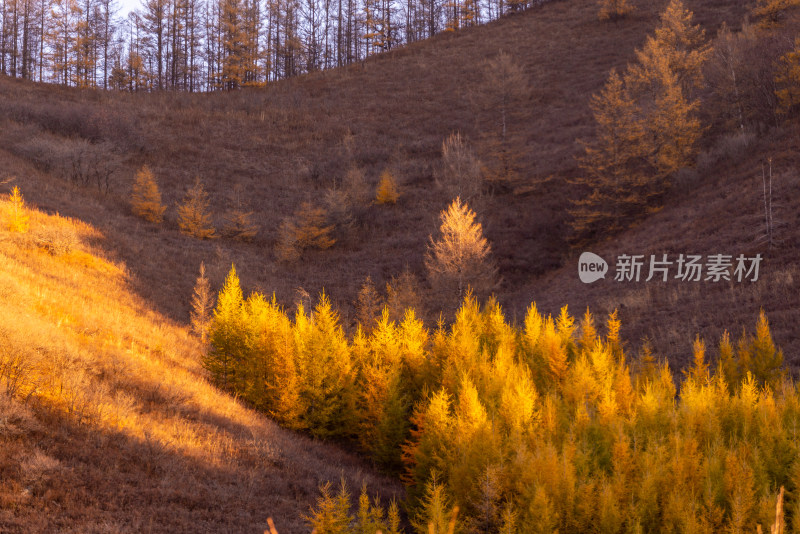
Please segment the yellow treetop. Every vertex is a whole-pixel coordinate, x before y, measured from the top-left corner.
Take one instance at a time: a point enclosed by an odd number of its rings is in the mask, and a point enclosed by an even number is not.
[[[29,218],[22,195],[18,187],[14,186],[11,194],[9,198],[10,204],[10,219],[8,223],[8,229],[12,232],[26,233],[29,228]]]

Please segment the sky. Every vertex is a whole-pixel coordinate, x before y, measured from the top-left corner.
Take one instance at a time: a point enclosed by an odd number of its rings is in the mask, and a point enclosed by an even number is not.
[[[129,13],[137,8],[141,5],[141,0],[120,0],[116,3],[119,7],[118,13],[121,18],[126,18]]]

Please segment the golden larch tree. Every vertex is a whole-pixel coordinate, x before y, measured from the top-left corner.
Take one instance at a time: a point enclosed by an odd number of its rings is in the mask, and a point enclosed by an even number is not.
[[[787,10],[800,6],[800,0],[758,0],[753,8],[751,12],[754,18],[759,19],[759,24],[764,28],[773,28],[779,26],[785,17]]]
[[[665,186],[664,179],[677,170],[692,165],[697,151],[697,144],[702,132],[701,124],[696,115],[699,105],[697,101],[688,101],[675,73],[669,69],[663,57],[657,65],[661,82],[659,91],[655,99],[655,106],[647,121],[647,128],[653,143],[652,165],[659,172],[651,182],[655,189],[652,194],[657,195],[662,193]]]
[[[150,222],[158,224],[163,221],[163,214],[167,208],[162,204],[161,195],[155,177],[149,167],[145,165],[135,175],[131,196],[131,207],[134,214]]]
[[[257,224],[253,220],[254,212],[246,210],[241,200],[241,186],[235,186],[235,201],[225,216],[225,222],[223,228],[223,235],[236,240],[246,242],[251,242],[257,234],[259,229]]]
[[[796,37],[794,43],[794,47],[780,58],[775,77],[776,89],[776,95],[778,99],[778,113],[782,115],[790,115],[796,112],[797,108],[800,103],[800,37]]]
[[[196,178],[194,185],[188,190],[183,202],[178,208],[178,221],[181,232],[188,235],[202,239],[208,239],[216,237],[215,229],[211,221],[211,216],[209,212],[210,203],[208,194],[205,189],[200,179]]]
[[[12,232],[24,233],[28,231],[29,227],[29,218],[23,197],[18,186],[14,186],[11,195],[9,196],[10,210],[10,217],[8,223],[8,229]]]
[[[582,175],[573,181],[587,189],[587,196],[575,201],[571,213],[573,217],[572,225],[576,241],[582,242],[595,237],[598,231],[612,233],[623,229],[630,220],[643,212],[647,204],[647,158],[652,149],[647,143],[646,130],[640,110],[627,90],[624,80],[613,70],[600,94],[593,95],[590,106],[595,120],[595,139],[584,143],[585,153],[579,160]]]
[[[441,289],[451,293],[460,300],[469,286],[479,292],[488,292],[497,285],[497,269],[491,258],[491,248],[483,233],[482,225],[475,221],[475,213],[457,197],[440,215],[441,225],[439,231],[439,236],[435,239],[431,236],[425,261],[432,283]]]
[[[705,31],[698,25],[693,25],[693,13],[686,8],[681,0],[671,0],[661,16],[660,23],[653,36],[648,36],[644,46],[636,51],[637,62],[630,66],[625,80],[632,86],[638,88],[647,87],[656,92],[663,80],[661,63],[666,60],[669,70],[674,73],[688,98],[694,89],[702,87],[704,83],[703,66],[712,53],[710,45],[706,42]]]

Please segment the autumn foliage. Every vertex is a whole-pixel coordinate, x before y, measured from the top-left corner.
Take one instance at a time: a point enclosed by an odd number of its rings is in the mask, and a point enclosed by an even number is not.
[[[643,47],[635,52],[637,61],[629,66],[623,76],[612,70],[604,89],[592,97],[591,106],[596,126],[594,139],[584,142],[585,154],[578,158],[583,174],[573,181],[586,190],[586,195],[573,201],[573,239],[578,244],[598,238],[597,232],[602,231],[605,236],[613,235],[648,213],[660,208],[662,198],[670,184],[670,177],[678,170],[692,165],[703,128],[698,118],[699,103],[694,97],[696,90],[704,85],[703,66],[712,52],[705,41],[704,31],[692,23],[692,13],[686,9],[680,0],[672,0],[662,15],[660,24],[653,36],[648,36]]]
[[[29,218],[23,197],[20,191],[19,187],[15,186],[9,198],[9,205],[7,226],[9,231],[13,232],[24,233],[28,231],[29,227]]]
[[[301,306],[291,316],[274,300],[256,293],[244,298],[233,268],[220,295],[210,331],[211,348],[205,364],[215,381],[286,424],[318,436],[352,440],[384,470],[403,474],[408,490],[407,509],[417,532],[454,526],[454,531],[511,532],[537,530],[623,532],[638,525],[648,531],[666,531],[692,525],[698,532],[754,531],[757,525],[772,525],[779,487],[796,488],[798,446],[791,437],[800,417],[800,392],[784,373],[782,352],[774,345],[766,318],[762,312],[754,334],[743,334],[734,347],[726,333],[711,358],[702,339],[689,343],[694,361],[680,380],[646,348],[632,355],[620,338],[621,324],[614,312],[600,328],[588,310],[579,322],[564,307],[556,317],[543,314],[532,304],[520,326],[509,325],[499,305],[490,299],[483,307],[470,295],[464,300],[451,325],[440,324],[431,332],[409,308],[399,323],[384,312],[368,333],[360,327],[348,337],[325,294],[310,313]],[[323,486],[321,499],[309,518],[310,524],[327,532],[358,532],[358,525],[395,530],[386,509],[362,491],[357,514],[352,515],[348,488]],[[790,491],[785,507],[794,511],[797,499]]]

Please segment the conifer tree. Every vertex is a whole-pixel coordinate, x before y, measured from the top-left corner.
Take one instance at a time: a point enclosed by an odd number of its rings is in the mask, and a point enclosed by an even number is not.
[[[152,223],[158,223],[162,222],[166,207],[161,204],[161,195],[154,176],[149,167],[145,165],[136,173],[132,190],[131,199],[131,205],[133,213]]]
[[[711,48],[705,39],[705,31],[698,25],[692,25],[694,15],[685,6],[681,0],[671,0],[660,18],[660,24],[653,36],[648,36],[642,49],[636,51],[637,62],[630,66],[625,80],[634,87],[655,90],[663,81],[664,68],[661,63],[666,63],[666,69],[677,77],[677,81],[687,99],[691,98],[692,90],[701,87],[704,83],[702,67],[711,54]]]
[[[28,231],[29,227],[29,218],[22,195],[18,186],[14,186],[11,195],[9,196],[10,210],[10,218],[8,222],[8,229],[12,232],[24,233]]]
[[[191,304],[192,309],[191,314],[191,325],[194,333],[200,337],[201,343],[205,344],[207,340],[208,330],[211,323],[213,308],[213,303],[211,293],[209,280],[206,276],[204,263],[201,262],[199,275],[195,283]]]
[[[762,308],[757,322],[755,336],[742,339],[739,344],[739,360],[744,367],[745,372],[750,372],[758,384],[774,385],[782,373],[783,357],[783,352],[775,347],[766,316]]]
[[[666,187],[664,179],[677,170],[692,165],[696,151],[696,144],[701,134],[701,125],[695,114],[699,105],[698,101],[688,102],[675,74],[669,68],[662,57],[658,64],[661,82],[655,101],[655,108],[648,120],[648,131],[653,142],[652,164],[658,173],[650,184],[650,194],[656,197],[662,194]]]
[[[236,390],[238,384],[237,379],[241,378],[242,365],[247,356],[247,349],[245,319],[243,308],[243,296],[235,266],[232,265],[231,269],[220,292],[209,330],[210,350],[203,360],[203,365],[210,373],[214,381],[224,389]]]
[[[297,260],[305,249],[315,248],[324,250],[333,246],[337,240],[332,236],[334,228],[328,221],[326,211],[320,207],[316,207],[308,202],[303,202],[294,217],[287,219],[281,224],[279,237],[276,250],[279,259],[289,262]]]
[[[352,436],[355,430],[355,407],[356,397],[353,385],[355,374],[354,362],[345,336],[339,323],[338,315],[333,309],[327,296],[323,293],[310,319],[310,324],[305,333],[300,350],[298,366],[301,371],[299,375],[301,382],[301,401],[306,410],[302,417],[305,427],[309,428],[312,434],[319,437],[333,437]]]
[[[379,204],[388,204],[395,205],[399,197],[399,191],[395,180],[391,172],[387,169],[382,172],[376,191],[376,202]]]
[[[481,293],[488,293],[497,284],[497,269],[490,257],[491,248],[483,233],[481,224],[475,221],[475,213],[457,197],[440,215],[440,235],[435,239],[431,236],[425,261],[432,283],[451,298],[461,299],[469,286]]]
[[[776,89],[776,95],[778,99],[778,113],[782,115],[790,115],[797,111],[798,105],[800,105],[800,37],[795,39],[793,49],[784,54],[780,59],[775,77]]]
[[[235,240],[246,242],[250,242],[254,239],[258,232],[258,226],[253,221],[253,212],[244,210],[239,204],[226,214],[223,230],[224,235]]]
[[[364,484],[359,497],[358,508],[356,516],[356,527],[353,534],[374,534],[378,532],[382,532],[387,529],[384,517],[384,511],[380,505],[380,500],[376,497],[374,502],[370,502],[367,492],[366,484]]]
[[[388,309],[390,318],[398,323],[405,318],[407,311],[411,310],[423,317],[425,313],[424,301],[419,281],[416,275],[406,266],[402,272],[396,276],[393,275],[391,279],[386,285],[386,300],[385,304]]]
[[[313,530],[322,534],[347,534],[351,533],[350,526],[353,520],[350,514],[350,494],[344,479],[342,477],[337,495],[333,494],[330,482],[324,483],[320,488],[320,496],[315,507],[311,511],[311,515],[305,518]]]
[[[179,225],[180,229],[184,234],[202,239],[208,239],[216,237],[216,233],[211,221],[211,216],[209,212],[209,198],[202,183],[198,177],[195,181],[194,185],[188,190],[183,202],[178,208]]]
[[[439,482],[437,473],[433,472],[431,478],[425,485],[425,492],[420,511],[412,524],[418,534],[449,534],[458,533],[462,531],[457,521],[458,507],[451,505],[449,497],[444,486]]]
[[[621,230],[632,220],[644,212],[649,199],[647,158],[653,149],[645,142],[646,132],[640,110],[628,92],[622,78],[613,70],[603,90],[592,97],[591,106],[596,124],[595,139],[590,143],[584,143],[585,155],[579,160],[584,174],[574,182],[587,188],[588,196],[574,202],[572,226],[576,245]]]

